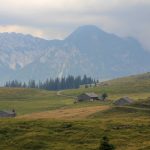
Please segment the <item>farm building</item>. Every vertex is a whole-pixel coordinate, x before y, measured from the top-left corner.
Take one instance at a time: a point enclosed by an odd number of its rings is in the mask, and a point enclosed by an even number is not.
[[[127,97],[122,97],[124,98],[121,98],[115,101],[114,104],[117,105],[121,106],[126,105],[133,103],[133,100]]]
[[[0,111],[0,117],[4,118],[7,117],[16,117],[16,113],[13,109],[12,111]]]
[[[90,101],[99,100],[99,98],[97,94],[93,93],[82,93],[84,94],[79,94],[81,95],[77,96],[77,101]]]

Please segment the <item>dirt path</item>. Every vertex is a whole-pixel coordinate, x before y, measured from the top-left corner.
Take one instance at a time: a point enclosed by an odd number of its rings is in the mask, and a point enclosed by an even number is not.
[[[55,119],[62,120],[60,119],[69,120],[74,120],[83,119],[94,113],[98,111],[101,111],[106,110],[110,108],[110,106],[95,106],[91,107],[87,107],[79,108],[65,109],[61,109],[49,111],[36,113],[29,114],[27,115],[19,116],[16,118],[27,119]]]
[[[57,91],[57,96],[61,96],[71,98],[75,99],[77,97],[73,96],[62,94],[63,91]]]

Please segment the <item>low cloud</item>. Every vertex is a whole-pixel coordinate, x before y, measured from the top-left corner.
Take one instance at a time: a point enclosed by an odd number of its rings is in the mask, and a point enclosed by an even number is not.
[[[79,26],[87,24],[92,24],[96,25],[106,31],[114,33],[120,36],[132,36],[140,40],[145,47],[150,50],[150,44],[148,40],[150,37],[150,32],[149,28],[150,24],[150,1],[146,0],[85,0],[54,0],[56,1],[50,0],[0,0],[1,3],[0,8],[0,32],[20,32],[33,34],[33,35],[50,39],[56,38],[60,38],[62,39],[70,33]]]

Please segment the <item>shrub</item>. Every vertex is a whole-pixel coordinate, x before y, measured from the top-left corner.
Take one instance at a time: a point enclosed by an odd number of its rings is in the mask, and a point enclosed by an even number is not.
[[[101,143],[99,149],[100,150],[115,150],[115,149],[114,145],[110,144],[109,141],[108,137],[107,136],[103,136],[102,141],[101,139]]]
[[[103,93],[102,95],[102,99],[105,100],[108,96],[108,94],[107,93]]]

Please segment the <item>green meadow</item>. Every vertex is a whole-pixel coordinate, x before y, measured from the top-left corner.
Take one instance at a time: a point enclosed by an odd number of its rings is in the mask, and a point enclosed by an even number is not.
[[[108,136],[110,143],[116,147],[116,150],[150,150],[150,97],[150,73],[147,73],[143,75],[133,76],[107,81],[102,85],[100,84],[96,87],[84,88],[61,91],[61,95],[57,95],[58,92],[35,89],[0,88],[0,110],[8,110],[15,109],[18,117],[14,118],[0,118],[0,150],[71,150],[99,150],[100,141],[104,135]],[[21,116],[27,114],[41,113],[46,111],[50,112],[57,111],[55,114],[59,115],[59,109],[61,114],[62,110],[70,109],[69,114],[73,113],[73,110],[80,108],[80,113],[83,108],[89,107],[94,109],[97,106],[108,106],[110,108],[102,111],[100,110],[90,114],[84,118],[77,118],[68,120],[64,119],[52,119],[48,118],[44,119],[28,119],[18,118]],[[66,96],[75,96],[84,92],[93,92],[100,94],[106,92],[109,96],[107,102],[83,102],[74,104],[74,99]],[[112,102],[117,99],[124,96],[128,96],[134,99],[136,103],[126,106],[114,106]]]
[[[136,100],[140,99],[144,99],[148,97],[150,97],[150,73],[144,73],[146,74],[137,75],[133,75],[128,77],[120,78],[108,81],[103,82],[103,84],[99,83],[95,88],[95,86],[87,88],[84,88],[84,86],[81,87],[83,88],[71,90],[66,90],[62,92],[67,95],[76,96],[82,93],[87,92],[94,92],[98,94],[107,93],[109,97],[110,100],[115,100],[121,97],[127,96],[132,98]]]
[[[26,114],[34,112],[37,112],[51,110],[56,109],[67,106],[73,104],[73,102],[71,99],[67,99],[64,97],[57,96],[57,93],[44,90],[34,89],[27,89],[19,88],[21,89],[15,88],[0,88],[0,109],[3,110],[10,110],[15,109],[18,115]]]
[[[83,120],[69,121],[65,121],[61,120],[59,121],[46,119],[36,120],[7,119],[1,119],[0,122],[1,126],[0,127],[0,149],[11,150],[71,150],[75,150],[79,149],[84,150],[98,150],[102,136],[107,135],[109,138],[111,143],[115,146],[117,150],[150,150],[150,140],[149,142],[150,134],[150,121],[149,117],[150,113],[148,112],[135,111],[126,109],[122,110],[117,109],[113,108],[115,109],[104,112],[98,112],[92,115],[88,118]]]

